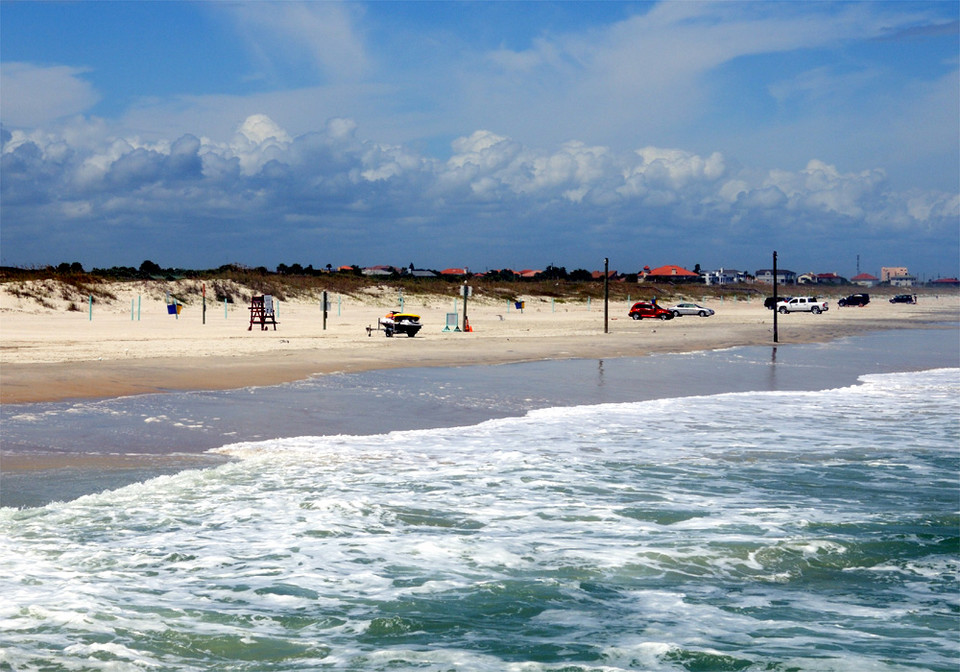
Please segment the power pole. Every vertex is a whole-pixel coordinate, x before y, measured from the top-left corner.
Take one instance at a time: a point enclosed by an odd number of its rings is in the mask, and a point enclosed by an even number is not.
[[[608,333],[608,310],[609,288],[609,275],[608,270],[609,262],[609,258],[604,258],[604,333]]]
[[[778,310],[777,306],[778,296],[777,288],[778,284],[777,263],[777,252],[773,251],[773,315],[773,339],[774,343],[778,343]]]

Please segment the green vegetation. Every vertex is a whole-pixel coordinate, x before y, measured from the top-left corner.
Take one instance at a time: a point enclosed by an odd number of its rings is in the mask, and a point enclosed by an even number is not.
[[[476,298],[510,301],[522,296],[537,296],[564,302],[575,302],[603,298],[603,282],[582,268],[569,273],[564,268],[551,266],[533,278],[522,278],[514,272],[506,269],[478,275],[440,275],[421,277],[404,271],[376,276],[364,276],[358,266],[338,270],[280,264],[276,271],[233,264],[205,270],[163,268],[148,259],[138,267],[115,267],[85,271],[79,263],[67,263],[39,268],[0,267],[0,283],[18,283],[23,287],[26,281],[39,281],[46,284],[31,297],[44,305],[44,297],[68,292],[70,301],[85,301],[90,294],[96,299],[112,297],[106,287],[113,282],[169,282],[193,280],[188,286],[178,288],[177,299],[189,303],[192,294],[200,295],[202,283],[206,285],[208,299],[235,303],[247,302],[252,294],[270,294],[282,300],[317,297],[322,291],[352,295],[375,289],[402,290],[405,295],[458,295],[460,285],[468,281]],[[669,285],[637,284],[634,274],[610,280],[609,287],[611,300],[678,296],[677,289]],[[717,288],[686,284],[681,288],[685,298],[718,294]],[[748,286],[723,291],[724,295],[751,295],[759,291]],[[14,285],[13,294],[23,296],[19,291]]]
[[[568,273],[564,267],[549,266],[532,278],[521,277],[512,270],[497,270],[478,275],[420,275],[404,269],[383,275],[364,276],[359,267],[316,269],[310,266],[280,264],[275,271],[232,264],[205,270],[163,268],[148,259],[137,267],[116,267],[86,271],[76,262],[38,268],[0,267],[0,283],[14,296],[33,300],[42,306],[53,309],[51,298],[60,298],[69,302],[68,310],[81,310],[92,295],[94,302],[114,300],[115,283],[138,282],[156,286],[156,292],[172,291],[175,282],[176,298],[186,304],[199,298],[205,286],[207,299],[240,304],[247,303],[254,294],[270,294],[282,300],[318,298],[323,290],[333,294],[356,295],[377,290],[401,291],[408,296],[426,295],[457,296],[464,281],[472,287],[475,300],[512,301],[524,296],[574,303],[589,300],[603,300],[604,282],[585,270],[578,269]],[[651,282],[637,283],[637,276],[633,274],[610,279],[609,285],[610,300],[616,301],[657,299],[662,302],[683,300],[702,301],[707,297],[741,300],[769,295],[772,291],[769,285],[748,283],[720,286],[709,286],[694,282]],[[835,299],[863,288],[847,286],[781,286],[780,295],[813,295]],[[866,290],[877,296],[891,295],[906,290],[889,287],[875,287]]]

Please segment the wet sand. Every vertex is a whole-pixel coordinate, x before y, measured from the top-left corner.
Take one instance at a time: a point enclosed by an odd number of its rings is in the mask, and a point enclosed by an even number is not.
[[[266,387],[231,390],[175,392],[119,398],[4,405],[0,409],[5,434],[0,474],[0,506],[39,506],[187,469],[219,465],[226,459],[207,451],[232,443],[316,435],[381,435],[370,440],[373,447],[391,439],[391,432],[440,427],[467,427],[492,418],[520,415],[537,408],[640,401],[743,391],[814,390],[853,385],[861,374],[960,366],[960,332],[954,328],[878,331],[824,343],[748,347],[643,357],[548,360],[516,364],[449,367],[406,368],[320,376],[310,380]],[[669,408],[664,409],[664,426],[670,423]]]

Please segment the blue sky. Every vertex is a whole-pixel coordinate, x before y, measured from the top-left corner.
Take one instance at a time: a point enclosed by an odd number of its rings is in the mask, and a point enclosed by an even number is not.
[[[671,263],[755,270],[769,265],[772,250],[790,270],[855,274],[856,268],[879,275],[880,266],[905,266],[927,278],[960,275],[960,5],[955,2],[727,2],[306,2],[0,2],[0,199],[0,264],[26,266],[78,261],[88,268],[153,262],[180,267],[383,264],[439,268],[600,268],[604,256],[622,272]]]

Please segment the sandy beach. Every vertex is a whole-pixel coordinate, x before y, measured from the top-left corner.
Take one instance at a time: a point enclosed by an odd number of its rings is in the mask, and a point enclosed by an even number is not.
[[[472,332],[444,331],[448,314],[455,312],[462,328],[463,301],[441,296],[405,296],[403,309],[420,314],[424,325],[417,337],[388,337],[376,329],[379,316],[400,307],[396,290],[332,297],[325,331],[319,301],[280,301],[277,328],[249,330],[248,306],[208,303],[205,324],[201,304],[186,304],[178,318],[168,314],[163,289],[126,284],[109,288],[116,298],[94,303],[92,314],[45,293],[46,306],[5,289],[0,298],[0,394],[3,431],[0,458],[0,506],[35,506],[224,461],[208,451],[232,442],[306,435],[356,435],[438,427],[469,426],[490,418],[522,415],[532,409],[764,389],[820,389],[853,384],[860,373],[957,366],[960,359],[956,330],[960,317],[960,296],[921,294],[916,305],[892,304],[880,294],[865,308],[838,308],[834,297],[827,313],[778,315],[779,348],[773,348],[773,314],[761,302],[708,296],[698,302],[717,311],[715,316],[635,321],[626,316],[631,302],[644,296],[640,287],[631,301],[611,301],[605,333],[602,301],[571,302],[525,295],[523,311],[504,301],[472,299],[467,306]],[[675,357],[646,357],[677,352]]]
[[[226,389],[277,384],[335,372],[355,372],[403,367],[478,365],[557,359],[634,357],[653,353],[684,352],[773,343],[773,312],[764,308],[760,300],[705,299],[700,303],[717,311],[715,316],[635,321],[627,317],[629,301],[610,302],[606,326],[602,301],[569,302],[533,296],[521,297],[525,307],[519,311],[513,303],[470,300],[467,309],[472,332],[444,331],[448,314],[455,312],[462,327],[463,300],[443,296],[405,297],[403,310],[420,314],[424,326],[418,336],[386,338],[376,322],[386,311],[400,309],[397,293],[388,289],[362,296],[331,295],[326,327],[318,300],[278,301],[276,329],[249,328],[248,306],[207,303],[205,320],[200,303],[185,306],[178,318],[168,314],[163,296],[146,294],[137,286],[117,285],[112,301],[69,311],[54,302],[45,307],[4,290],[0,295],[0,404],[113,397],[175,390]],[[778,316],[779,344],[819,342],[876,330],[915,328],[960,321],[960,295],[922,293],[916,305],[892,304],[882,295],[864,308],[841,308],[831,299],[829,311],[820,315],[792,314]],[[644,296],[640,286],[631,302]]]

